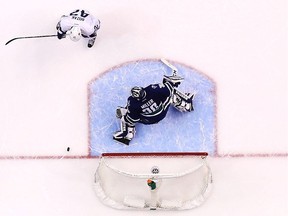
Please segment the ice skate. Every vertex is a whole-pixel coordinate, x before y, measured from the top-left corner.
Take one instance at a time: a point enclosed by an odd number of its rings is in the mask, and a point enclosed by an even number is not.
[[[91,38],[93,39],[89,39],[88,42],[88,48],[94,47],[93,46],[95,42],[96,38]]]

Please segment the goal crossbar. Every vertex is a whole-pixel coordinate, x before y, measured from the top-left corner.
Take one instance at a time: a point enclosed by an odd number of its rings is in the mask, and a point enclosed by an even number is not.
[[[176,157],[183,156],[198,156],[207,157],[209,153],[205,152],[151,152],[147,153],[143,152],[139,153],[131,152],[133,153],[103,153],[102,152],[101,157],[155,157],[153,156],[161,157],[165,157],[165,156],[169,157],[178,156]]]

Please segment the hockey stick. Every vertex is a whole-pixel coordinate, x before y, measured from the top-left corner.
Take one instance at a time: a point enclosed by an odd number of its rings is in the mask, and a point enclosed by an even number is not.
[[[179,96],[185,100],[186,102],[191,101],[194,99],[195,93],[194,94],[188,93],[188,94],[180,92],[180,91],[175,88],[174,89],[173,95],[174,94],[175,94]],[[178,69],[173,65],[169,63],[166,59],[162,58],[160,59],[162,63],[163,63],[171,69],[173,70],[173,74],[172,77],[174,77],[178,79],[179,79],[179,78],[183,80],[185,78],[180,77],[177,75],[178,71]],[[190,106],[189,111],[193,111],[194,110],[192,102],[191,103],[191,108]],[[184,108],[187,110],[189,109]],[[178,107],[177,109],[179,109]],[[165,75],[164,76],[165,78]],[[170,78],[171,80],[171,77]]]
[[[38,38],[52,37],[56,37],[57,35],[58,34],[54,35],[47,35],[33,36],[18,37],[12,39],[5,43],[7,44],[4,45],[7,45],[11,42],[15,40],[22,39]]]
[[[178,71],[178,69],[173,65],[169,63],[166,59],[162,58],[160,59],[162,63],[163,63],[167,66],[173,70],[173,76],[176,76]]]

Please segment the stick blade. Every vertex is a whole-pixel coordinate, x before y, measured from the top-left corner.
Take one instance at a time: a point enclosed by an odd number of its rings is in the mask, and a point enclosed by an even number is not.
[[[5,43],[5,45],[7,45],[11,42],[15,40],[17,38],[14,38],[10,40]]]
[[[15,40],[22,39],[38,38],[43,38],[52,37],[56,37],[57,35],[58,34],[55,34],[51,35],[44,35],[30,36],[16,37],[12,39],[5,43],[7,44],[4,45],[7,45],[11,42]]]

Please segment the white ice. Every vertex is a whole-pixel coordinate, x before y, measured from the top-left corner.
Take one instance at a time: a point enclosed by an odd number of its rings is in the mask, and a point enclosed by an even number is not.
[[[216,1],[208,0],[157,0],[115,0],[55,1],[14,0],[2,2],[0,44],[0,216],[50,216],[135,215],[135,211],[120,211],[101,205],[92,188],[93,176],[98,164],[98,158],[87,158],[89,151],[88,145],[87,86],[89,82],[108,69],[128,61],[150,58],[165,58],[177,61],[195,68],[213,79],[217,86],[217,141],[218,157],[211,157],[209,161],[214,175],[214,186],[212,194],[205,204],[194,210],[178,212],[157,212],[156,215],[191,215],[252,216],[256,215],[267,216],[286,216],[288,212],[288,129],[287,52],[288,48],[287,1],[259,0],[220,0]],[[83,40],[77,43],[67,40],[58,41],[57,38],[17,40],[6,46],[4,44],[13,37],[33,35],[53,34],[59,17],[79,7],[87,9],[101,20],[102,25],[95,46],[89,50]],[[150,215],[156,212],[139,212],[138,215]],[[66,152],[68,145],[72,150]]]

